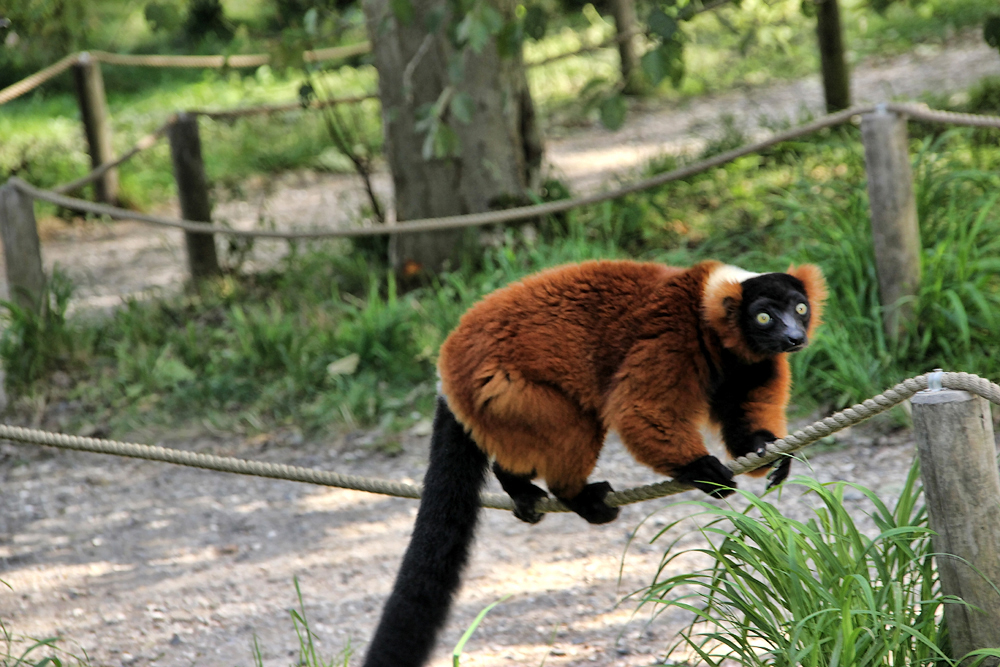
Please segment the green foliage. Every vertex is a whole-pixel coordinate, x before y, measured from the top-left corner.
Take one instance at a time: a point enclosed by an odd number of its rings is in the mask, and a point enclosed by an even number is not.
[[[233,37],[234,30],[225,17],[224,10],[221,0],[189,0],[187,14],[183,27],[184,32],[191,40],[200,41],[210,36],[221,41],[227,41]]]
[[[996,15],[990,15],[984,22],[983,32],[984,38],[988,45],[999,50],[1000,50],[1000,16]]]
[[[0,301],[3,321],[0,325],[0,359],[6,374],[6,385],[15,390],[25,390],[35,382],[55,370],[67,367],[74,351],[75,333],[66,320],[66,312],[73,289],[71,283],[58,268],[45,286],[42,295],[40,312],[36,313],[11,301]]]
[[[460,667],[461,661],[461,655],[464,649],[465,645],[490,611],[511,596],[508,595],[492,603],[480,611],[476,617],[460,638],[453,650],[452,657],[452,663],[453,667]]]
[[[996,316],[1000,311],[1000,274],[998,270],[1000,211],[996,204],[997,176],[970,168],[957,149],[969,134],[963,130],[924,140],[916,165],[919,219],[921,223],[922,277],[914,306],[915,316],[898,340],[887,339],[881,327],[884,304],[880,304],[865,190],[849,183],[830,181],[817,191],[800,185],[781,198],[778,208],[786,213],[782,224],[774,229],[774,240],[796,244],[799,259],[820,262],[832,284],[826,319],[828,323],[815,346],[794,360],[803,369],[808,390],[815,395],[833,397],[838,405],[857,401],[906,377],[937,367],[957,368],[989,377],[1000,375],[1000,362],[995,353]],[[808,227],[809,242],[802,243],[803,228]]]
[[[624,123],[628,108],[626,99],[623,94],[616,93],[604,99],[600,105],[600,116],[602,124],[608,129],[613,131],[621,128]]]
[[[785,517],[774,504],[743,490],[738,493],[750,504],[746,511],[694,502],[710,520],[701,530],[710,546],[686,551],[667,551],[656,579],[644,593],[644,603],[687,609],[695,618],[674,649],[684,646],[710,666],[729,664],[776,667],[844,665],[854,667],[930,664],[959,665],[947,655],[946,632],[940,620],[944,604],[963,604],[943,594],[932,557],[931,533],[920,497],[918,466],[914,464],[894,508],[888,507],[874,491],[852,484],[825,485],[804,477],[785,482],[784,495],[799,485],[814,499],[813,516],[803,522]],[[877,532],[873,537],[862,529],[845,506],[845,490],[851,488],[866,497]],[[688,564],[692,553],[708,557],[710,565],[692,572]],[[681,574],[666,575],[673,562],[682,561]],[[984,655],[1000,656],[1000,651],[990,650],[969,664],[981,664]]]
[[[9,22],[6,28],[0,26],[0,89],[20,80],[22,75],[49,65],[79,47],[84,37],[92,16],[87,0],[17,0],[13,2],[5,2],[0,10],[0,16]]]
[[[498,246],[484,249],[482,257],[407,293],[400,295],[378,253],[336,243],[305,244],[272,270],[249,276],[230,275],[193,293],[160,300],[130,301],[103,322],[66,321],[59,316],[43,326],[30,319],[8,329],[4,354],[10,383],[37,381],[56,368],[68,370],[77,382],[72,396],[115,428],[180,413],[240,429],[295,422],[306,430],[366,424],[403,428],[431,405],[436,351],[463,311],[487,292],[547,266],[596,258],[635,257],[685,266],[710,256],[756,270],[785,270],[790,263],[815,262],[823,268],[831,288],[823,325],[809,347],[793,356],[796,402],[838,407],[860,401],[904,378],[937,367],[1000,377],[994,334],[1000,324],[1000,258],[999,150],[971,143],[975,134],[966,130],[929,134],[914,143],[916,185],[924,253],[915,321],[897,341],[885,338],[875,273],[861,143],[856,128],[846,127],[790,142],[654,190],[538,221],[536,233],[507,229]],[[721,136],[706,143],[706,155],[739,144],[742,134],[723,119]],[[559,182],[548,182],[543,199],[556,199],[569,194]],[[678,167],[684,161],[666,157],[649,166],[653,173]],[[66,303],[54,299],[52,313],[63,313]],[[31,336],[30,326],[58,333]],[[66,348],[45,341],[66,341]]]

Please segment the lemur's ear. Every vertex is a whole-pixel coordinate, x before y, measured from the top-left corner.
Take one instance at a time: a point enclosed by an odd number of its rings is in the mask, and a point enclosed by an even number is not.
[[[808,334],[811,338],[815,329],[821,322],[824,307],[828,294],[828,290],[826,282],[821,270],[816,264],[804,264],[797,266],[790,266],[787,273],[801,281],[805,287],[811,313]]]

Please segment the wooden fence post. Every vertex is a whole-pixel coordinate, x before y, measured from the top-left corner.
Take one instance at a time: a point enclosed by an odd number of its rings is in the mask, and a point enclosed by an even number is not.
[[[851,104],[850,87],[850,76],[845,57],[839,6],[839,0],[816,0],[817,38],[821,62],[822,81],[827,112],[831,113],[848,108]]]
[[[211,206],[201,148],[197,115],[182,113],[178,114],[175,122],[170,125],[168,131],[174,175],[183,218],[194,221],[211,222]],[[185,231],[185,239],[191,276],[195,280],[221,274],[213,234]]]
[[[944,594],[961,597],[969,605],[947,604],[944,610],[951,640],[953,657],[960,658],[973,649],[1000,648],[1000,541],[1000,478],[989,403],[982,398],[960,390],[920,391],[911,399],[915,431],[931,528],[937,533],[934,539],[934,552],[953,556],[935,556]],[[983,664],[998,665],[997,659]]]
[[[36,313],[40,313],[45,283],[40,251],[40,245],[34,213],[34,200],[8,182],[0,187],[0,235],[4,248],[9,297],[13,302]]]
[[[884,328],[889,339],[895,339],[914,314],[913,298],[917,293],[921,272],[920,256],[921,248],[905,117],[887,111],[880,106],[875,112],[863,115],[861,127],[864,146],[876,265],[880,296],[884,311]]]
[[[110,118],[107,106],[104,84],[99,62],[84,51],[73,69],[79,107],[91,158],[92,168],[96,168],[114,159],[111,137]],[[110,169],[94,182],[95,198],[99,201],[113,204],[117,203],[119,187],[117,169]]]

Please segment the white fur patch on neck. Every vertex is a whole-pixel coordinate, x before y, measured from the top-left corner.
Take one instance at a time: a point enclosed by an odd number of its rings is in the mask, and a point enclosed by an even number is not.
[[[704,293],[705,299],[710,299],[719,287],[725,284],[736,283],[741,283],[750,279],[764,274],[751,272],[732,265],[724,265],[718,267],[711,272],[706,282]]]

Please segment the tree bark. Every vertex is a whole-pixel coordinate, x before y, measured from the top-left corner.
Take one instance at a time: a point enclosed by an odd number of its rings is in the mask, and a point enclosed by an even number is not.
[[[441,28],[433,35],[425,29],[432,13],[447,7],[441,0],[411,0],[413,15],[405,24],[392,13],[388,0],[365,0],[363,5],[377,69],[385,137],[385,153],[394,180],[396,221],[479,212],[525,200],[525,190],[536,185],[543,150],[520,52],[502,57],[493,37],[478,54],[470,48],[464,49],[461,79],[454,81],[456,92],[470,95],[473,109],[469,124],[447,114],[444,119],[458,137],[458,156],[424,159],[422,150],[426,134],[416,129],[418,108],[435,102],[450,83],[449,62],[456,54]],[[404,278],[457,266],[464,252],[474,250],[475,232],[451,231],[392,236],[389,255],[394,269]],[[513,18],[513,0],[496,0],[495,8],[507,19]]]
[[[636,42],[637,33],[636,29],[638,24],[635,4],[635,0],[611,0],[611,6],[615,21],[620,59],[620,66],[623,84],[623,93],[630,95],[640,95],[648,93],[650,89],[649,83],[645,76],[641,66],[641,60]]]
[[[838,0],[817,0],[816,7],[818,44],[820,53],[823,84],[827,112],[830,113],[848,108],[851,104],[850,91],[850,78],[845,56]]]

